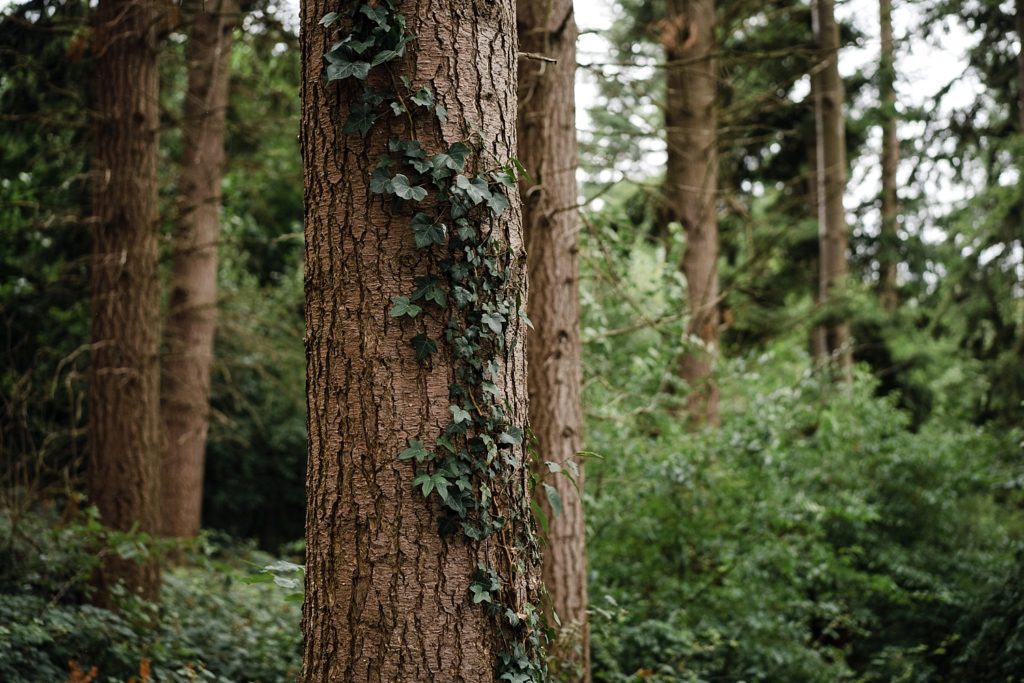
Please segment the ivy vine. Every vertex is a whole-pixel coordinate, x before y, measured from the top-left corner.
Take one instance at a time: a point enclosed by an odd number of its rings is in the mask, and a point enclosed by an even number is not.
[[[473,542],[511,547],[509,572],[523,573],[540,558],[528,506],[522,505],[516,479],[526,466],[516,448],[524,445],[524,428],[514,424],[499,387],[499,360],[506,352],[506,333],[517,316],[525,319],[520,291],[511,280],[514,255],[486,227],[510,208],[507,190],[514,187],[522,168],[517,160],[484,159],[484,132],[478,131],[442,150],[428,150],[416,139],[391,139],[369,178],[370,191],[411,212],[409,227],[417,249],[430,253],[433,269],[415,278],[413,291],[392,298],[391,318],[416,320],[430,313],[445,321],[442,338],[454,366],[454,381],[449,385],[450,419],[431,450],[419,439],[410,439],[398,459],[415,461],[417,474],[411,483],[425,498],[437,500],[443,512],[439,526],[440,534],[460,533]],[[346,3],[345,9],[325,15],[319,23],[339,36],[324,55],[326,80],[363,82],[360,93],[352,102],[341,132],[365,137],[383,117],[406,117],[411,138],[415,132],[413,111],[424,110],[440,124],[447,123],[447,112],[429,86],[417,86],[407,77],[396,78],[390,64],[402,58],[415,38],[393,0],[371,0]],[[519,683],[548,681],[543,648],[549,634],[540,609],[516,596],[511,578],[505,582],[495,567],[482,562],[472,575],[468,598],[493,618],[505,644],[495,663],[497,680]],[[423,331],[408,340],[419,364],[428,365],[442,342]],[[373,81],[389,86],[373,88],[366,82],[376,68],[387,76]]]

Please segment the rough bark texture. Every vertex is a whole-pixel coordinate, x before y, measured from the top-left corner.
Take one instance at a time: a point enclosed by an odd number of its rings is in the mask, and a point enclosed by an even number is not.
[[[545,483],[557,489],[563,504],[562,514],[555,516],[542,486],[536,489],[536,501],[550,522],[542,551],[544,584],[564,628],[554,659],[568,664],[569,680],[589,681],[589,636],[588,632],[585,529],[581,495],[566,476],[549,474],[544,462],[577,462],[579,491],[583,485],[583,461],[577,455],[582,448],[581,347],[579,324],[579,291],[577,185],[577,150],[574,88],[577,32],[571,0],[519,0],[517,21],[521,50],[558,60],[554,64],[527,58],[519,61],[519,157],[531,179],[523,180],[524,216],[530,287],[527,311],[535,328],[528,334],[529,415],[538,450],[537,471]]]
[[[833,0],[814,0],[812,4],[813,30],[820,58],[812,75],[816,120],[820,262],[819,302],[828,309],[828,319],[824,326],[827,349],[836,362],[842,376],[848,379],[852,365],[848,322],[835,310],[834,303],[844,299],[848,273],[847,250],[848,238],[843,201],[846,178],[845,125],[843,115],[843,87],[838,68],[839,32],[835,21]]]
[[[679,375],[690,387],[686,411],[694,423],[719,424],[719,394],[713,375],[715,361],[719,348],[718,238],[716,208],[718,174],[716,90],[717,86],[717,62],[714,58],[715,4],[713,0],[670,0],[668,17],[659,24],[660,38],[668,60],[665,114],[667,144],[666,199],[672,218],[683,226],[687,238],[682,267],[687,283],[690,317],[687,329],[687,349],[679,358]]]
[[[163,363],[161,406],[164,430],[161,499],[161,522],[164,535],[192,537],[200,530],[204,457],[208,429],[210,379],[216,318],[218,233],[224,158],[224,133],[228,94],[232,32],[238,15],[234,0],[214,0],[203,7],[196,2],[187,7],[188,39],[186,54],[188,82],[184,105],[182,162],[179,189],[179,200],[165,334],[166,352]]]
[[[879,273],[880,301],[885,310],[892,312],[898,306],[897,279],[898,247],[898,214],[897,173],[899,161],[899,144],[897,132],[894,52],[892,18],[892,0],[880,0],[880,25],[881,49],[879,71],[879,91],[882,110],[882,141],[881,174],[882,183]]]
[[[364,138],[340,133],[349,104],[364,85],[350,81],[327,84],[323,78],[324,52],[335,39],[334,32],[316,25],[322,16],[338,7],[323,0],[306,0],[302,7],[302,140],[306,193],[306,302],[309,441],[304,667],[300,680],[310,683],[420,681],[494,681],[495,656],[501,648],[493,622],[479,605],[472,605],[468,588],[474,569],[485,554],[522,595],[533,578],[529,569],[510,580],[509,561],[496,538],[481,549],[460,535],[441,536],[438,530],[439,510],[412,487],[413,463],[396,459],[410,438],[420,438],[429,449],[450,417],[448,387],[454,375],[449,353],[443,347],[424,368],[417,363],[409,339],[424,329],[440,340],[442,320],[434,313],[413,320],[390,318],[391,297],[412,291],[414,276],[426,273],[436,257],[415,248],[409,224],[410,212],[369,191],[369,177],[389,138],[417,139],[432,153],[483,129],[493,158],[508,159],[516,155],[516,54],[515,8],[512,0],[409,0],[398,5],[416,39],[409,47],[411,54],[390,67],[395,76],[408,75],[416,86],[430,83],[449,116],[443,127],[421,109],[414,109],[415,133],[411,136],[405,117],[386,117]],[[514,422],[526,421],[525,325],[517,320],[511,324],[499,388]],[[518,193],[510,194],[511,208],[490,226],[515,255],[513,281],[525,287],[526,268]],[[368,85],[380,89],[393,87],[381,69],[370,74]],[[514,502],[526,505],[529,493],[523,466]]]
[[[88,462],[87,486],[91,501],[98,507],[104,526],[119,530],[158,531],[159,479],[159,318],[157,161],[158,157],[158,30],[164,8],[153,0],[101,0],[94,14],[95,86],[95,115],[92,184],[92,234],[91,285],[92,351],[89,371]],[[99,572],[97,602],[106,603],[110,586],[118,580],[147,597],[155,597],[160,581],[156,564],[110,559]]]

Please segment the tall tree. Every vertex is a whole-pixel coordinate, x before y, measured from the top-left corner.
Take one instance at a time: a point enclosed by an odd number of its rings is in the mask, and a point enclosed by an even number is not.
[[[170,536],[194,536],[200,529],[204,460],[209,420],[210,375],[216,319],[218,237],[224,157],[225,120],[228,100],[232,35],[238,12],[235,0],[216,0],[202,5],[197,2],[187,4],[188,39],[186,61],[188,80],[184,103],[182,159],[169,300],[165,332],[166,347],[161,388],[161,407],[164,429],[164,448],[162,462],[161,512],[162,532]]]
[[[820,255],[819,268],[819,302],[826,308],[825,343],[829,354],[835,358],[843,376],[848,378],[852,365],[848,322],[835,304],[843,302],[849,268],[847,257],[848,236],[843,204],[846,176],[845,126],[843,114],[843,86],[838,69],[839,33],[835,19],[833,0],[812,0],[812,24],[819,60],[811,72],[816,118],[817,180]]]
[[[160,431],[159,414],[159,357],[158,198],[157,176],[159,113],[158,51],[165,7],[159,0],[100,0],[94,15],[95,91],[95,124],[93,129],[91,301],[92,337],[88,402],[88,493],[106,527],[158,532]],[[105,601],[111,585],[118,580],[149,598],[155,596],[159,582],[157,565],[110,558],[100,572],[98,601]]]
[[[575,119],[576,28],[572,0],[518,0],[516,17],[521,50],[557,61],[551,63],[537,59],[519,60],[519,157],[529,176],[522,182],[530,289],[527,309],[534,326],[528,336],[529,417],[540,457],[536,465],[543,485],[536,489],[536,501],[549,521],[542,563],[543,582],[563,626],[562,645],[555,659],[569,663],[574,680],[589,680],[585,525],[582,506],[583,462],[577,455],[582,448],[581,363],[577,189],[577,145]],[[550,475],[546,462],[552,462],[572,476]],[[553,510],[548,495],[561,501],[561,511]]]
[[[540,670],[533,596],[538,586],[529,514],[528,472],[521,428],[526,419],[525,324],[518,313],[525,294],[526,261],[518,192],[506,165],[516,154],[517,43],[513,0],[472,3],[461,0],[387,0],[347,4],[337,13],[327,0],[308,0],[302,4],[302,144],[306,193],[306,316],[309,446],[303,682],[538,680]]]
[[[686,279],[690,314],[687,330],[687,349],[679,359],[679,375],[690,387],[686,411],[695,423],[717,424],[719,420],[719,394],[713,375],[715,358],[719,347],[719,290],[717,260],[719,251],[716,206],[718,177],[717,126],[717,61],[714,56],[715,4],[713,0],[669,0],[667,17],[659,24],[660,41],[666,53],[667,67],[667,90],[665,108],[667,163],[665,184],[666,200],[671,218],[683,226],[687,238],[682,267]]]
[[[897,173],[899,161],[899,145],[897,130],[894,49],[892,15],[892,0],[880,0],[880,57],[878,78],[880,102],[882,113],[882,144],[881,167],[882,192],[881,199],[881,226],[879,256],[879,292],[882,305],[888,311],[894,310],[898,303],[897,283],[898,223]]]

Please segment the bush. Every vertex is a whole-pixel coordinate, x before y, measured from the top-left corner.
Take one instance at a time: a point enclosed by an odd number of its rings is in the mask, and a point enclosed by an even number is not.
[[[295,680],[301,659],[298,603],[285,587],[295,584],[293,578],[261,571],[273,558],[245,547],[221,548],[201,543],[202,553],[190,555],[194,564],[165,571],[159,604],[152,604],[121,594],[117,612],[87,605],[89,575],[101,547],[96,525],[88,519],[72,525],[60,525],[50,515],[0,515],[0,545],[4,550],[0,587],[0,680],[11,683],[51,683],[69,680],[73,666],[86,673],[95,666],[97,683],[124,683],[147,668],[151,682],[215,681],[221,683],[232,681],[272,682]],[[274,568],[287,571],[295,566],[283,563]]]

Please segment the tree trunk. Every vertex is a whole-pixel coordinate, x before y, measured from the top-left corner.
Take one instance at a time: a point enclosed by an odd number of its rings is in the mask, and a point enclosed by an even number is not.
[[[443,512],[436,495],[426,498],[411,483],[417,474],[435,471],[398,457],[413,438],[434,451],[443,426],[452,422],[451,388],[472,390],[458,382],[455,347],[445,341],[445,320],[428,305],[418,317],[395,317],[394,298],[411,293],[415,279],[462,257],[448,250],[456,239],[448,232],[437,247],[416,248],[407,205],[371,191],[370,178],[390,139],[419,141],[430,155],[461,141],[485,140],[484,154],[470,162],[476,172],[516,156],[516,41],[514,1],[410,0],[395,3],[415,37],[406,56],[371,70],[366,80],[324,81],[325,52],[349,30],[347,17],[328,29],[317,23],[338,5],[324,0],[309,0],[302,5],[302,120],[300,137],[305,170],[306,322],[309,451],[306,536],[306,592],[303,616],[305,683],[419,681],[497,681],[496,661],[506,644],[483,605],[473,603],[470,588],[478,563],[493,565],[509,590],[521,597],[537,589],[535,565],[502,535],[477,543],[461,532],[439,533]],[[513,314],[497,362],[494,405],[502,405],[512,425],[526,422],[525,324]],[[341,129],[366,92],[402,92],[401,78],[409,78],[414,89],[429,85],[448,113],[445,120],[408,99],[396,104],[401,115],[384,114],[364,138]],[[524,298],[526,263],[518,192],[508,188],[510,207],[500,217],[474,221],[475,229],[498,240],[511,286]],[[506,519],[529,513],[528,473],[522,444],[504,451],[505,490],[494,497]],[[419,333],[438,340],[438,351],[419,364],[409,341]],[[435,206],[438,198],[430,196],[420,206]],[[389,3],[374,5],[386,14]]]
[[[230,71],[231,39],[238,12],[234,0],[215,0],[204,7],[190,7],[186,57],[188,82],[184,105],[182,162],[179,191],[179,202],[165,334],[166,350],[163,367],[161,408],[165,433],[162,466],[161,510],[162,532],[168,536],[193,537],[200,529],[204,459],[209,420],[209,391],[216,317],[217,253],[224,156],[224,133]]]
[[[882,110],[882,142],[881,175],[882,181],[880,246],[879,253],[880,301],[886,311],[892,312],[898,306],[897,273],[899,237],[897,220],[898,216],[897,173],[899,161],[899,145],[897,130],[894,54],[892,17],[892,0],[880,0],[880,22],[881,54],[879,72],[879,91]]]
[[[91,286],[92,350],[89,372],[88,461],[87,483],[90,500],[97,506],[104,526],[117,530],[158,531],[159,491],[159,368],[158,189],[157,180],[158,140],[158,33],[164,7],[153,0],[100,0],[94,16],[95,84],[95,114],[92,180],[92,233]],[[160,583],[157,564],[110,558],[99,572],[97,602],[107,604],[111,585],[119,581],[148,598],[155,597]]]
[[[679,359],[680,378],[689,385],[687,412],[694,424],[719,422],[719,393],[712,373],[719,348],[718,240],[716,206],[718,173],[716,96],[718,69],[714,55],[715,5],[713,0],[670,0],[669,16],[659,24],[660,37],[668,62],[665,116],[667,145],[666,194],[672,219],[681,223],[686,235],[686,244],[682,266],[687,285],[690,318],[687,328],[687,348]]]
[[[820,252],[819,300],[826,308],[825,338],[828,352],[835,360],[843,378],[849,380],[852,364],[848,323],[836,304],[844,304],[848,272],[847,251],[848,237],[843,204],[846,176],[845,127],[843,115],[843,87],[838,68],[839,32],[835,21],[833,0],[814,0],[812,4],[813,30],[819,53],[819,61],[812,76],[816,115]]]
[[[539,454],[536,470],[543,483],[554,488],[563,504],[561,514],[554,514],[543,486],[537,487],[534,498],[549,521],[542,565],[544,583],[563,628],[553,659],[569,667],[563,680],[589,681],[585,524],[582,509],[583,461],[577,455],[582,448],[581,363],[578,245],[577,150],[574,89],[577,32],[571,0],[519,0],[517,20],[521,51],[557,59],[556,64],[528,58],[519,61],[519,158],[531,178],[522,182],[530,287],[527,311],[535,328],[528,333],[529,415]],[[549,473],[544,462],[577,463],[576,487],[566,475]]]

